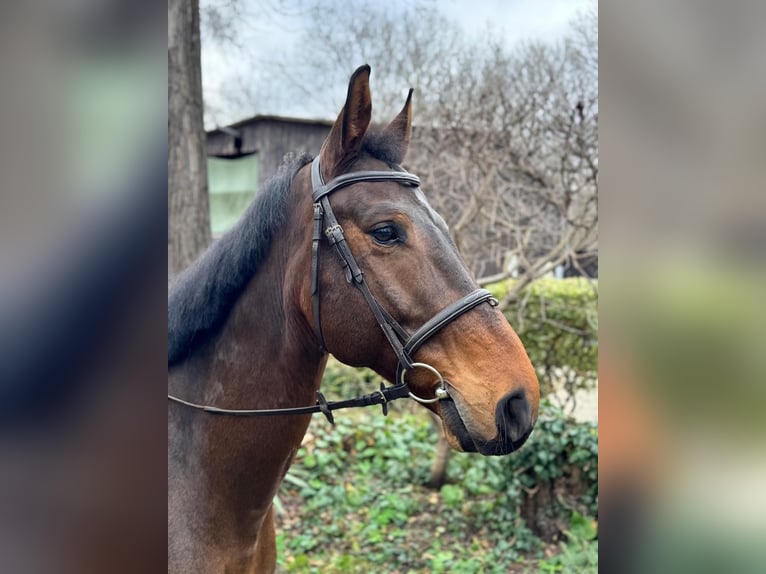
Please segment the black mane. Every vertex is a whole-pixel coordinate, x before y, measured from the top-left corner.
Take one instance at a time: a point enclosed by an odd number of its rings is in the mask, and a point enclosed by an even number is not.
[[[168,366],[186,359],[195,348],[222,326],[234,304],[269,252],[274,230],[284,222],[288,192],[292,181],[298,170],[311,161],[311,157],[304,154],[281,166],[277,174],[270,179],[234,227],[214,243],[189,267],[181,272],[169,287],[168,300]]]

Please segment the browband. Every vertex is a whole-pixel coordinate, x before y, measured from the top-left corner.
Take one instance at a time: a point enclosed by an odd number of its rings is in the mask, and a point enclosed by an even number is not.
[[[416,176],[407,172],[401,171],[362,171],[345,174],[335,177],[328,183],[324,185],[318,162],[316,158],[312,164],[312,184],[314,184],[314,190],[312,194],[313,201],[316,202],[327,195],[339,189],[358,182],[377,182],[388,181],[416,187],[420,187],[420,179]]]

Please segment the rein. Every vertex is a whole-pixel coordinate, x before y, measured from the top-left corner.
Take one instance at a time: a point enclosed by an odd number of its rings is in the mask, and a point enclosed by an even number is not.
[[[290,408],[253,410],[227,409],[193,403],[168,395],[169,400],[212,414],[249,417],[256,416],[299,415],[322,412],[330,423],[334,423],[333,410],[380,405],[385,416],[388,412],[388,405],[390,401],[408,397],[426,405],[449,397],[445,381],[437,369],[425,363],[414,362],[411,357],[423,343],[448,324],[466,312],[485,302],[497,307],[498,301],[486,289],[477,289],[441,310],[411,335],[384,309],[371,292],[362,271],[354,257],[332,209],[329,199],[330,193],[358,182],[393,182],[417,188],[421,184],[418,177],[401,169],[397,171],[360,171],[338,176],[326,184],[322,178],[318,155],[312,162],[311,175],[312,179],[313,219],[311,279],[312,308],[315,333],[322,349],[327,350],[321,328],[319,277],[319,261],[320,243],[323,235],[335,249],[341,263],[347,282],[352,284],[360,290],[398,359],[396,379],[398,383],[387,388],[383,382],[376,392],[349,400],[328,402],[322,393],[317,390],[317,403],[311,406]],[[434,390],[434,399],[421,398],[411,392],[405,379],[406,372],[420,367],[437,376],[438,387]]]
[[[331,424],[334,424],[334,417],[331,411],[352,408],[372,406],[380,404],[384,415],[388,415],[388,401],[409,397],[409,390],[406,384],[400,384],[388,387],[382,382],[378,391],[352,399],[341,401],[327,401],[322,392],[317,392],[318,399],[316,404],[311,406],[276,409],[246,410],[234,410],[196,404],[168,395],[169,399],[176,402],[211,414],[237,416],[246,417],[311,414],[321,412]]]

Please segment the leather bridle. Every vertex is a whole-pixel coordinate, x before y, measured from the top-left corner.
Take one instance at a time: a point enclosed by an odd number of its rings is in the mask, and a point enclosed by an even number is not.
[[[422,403],[433,403],[449,397],[444,378],[432,365],[412,361],[412,356],[426,341],[448,324],[475,307],[485,302],[497,306],[497,301],[486,289],[476,289],[441,310],[411,335],[391,316],[372,294],[361,270],[351,251],[343,231],[332,209],[329,197],[334,191],[361,182],[393,182],[417,188],[421,183],[418,177],[401,169],[393,171],[359,171],[337,176],[325,184],[321,174],[319,155],[313,161],[311,167],[313,210],[311,281],[312,309],[315,334],[322,348],[326,348],[321,326],[320,305],[320,244],[323,235],[334,248],[339,258],[347,281],[359,289],[398,359],[396,383],[388,388],[382,382],[379,390],[368,395],[344,401],[328,402],[321,392],[317,392],[318,400],[314,406],[280,409],[234,410],[196,404],[168,395],[170,400],[214,414],[222,414],[238,416],[266,416],[322,412],[330,422],[334,422],[331,410],[380,404],[383,408],[383,413],[387,415],[387,403],[393,400],[408,397]],[[417,368],[425,369],[436,376],[438,384],[432,399],[418,397],[411,392],[405,379],[406,372]]]

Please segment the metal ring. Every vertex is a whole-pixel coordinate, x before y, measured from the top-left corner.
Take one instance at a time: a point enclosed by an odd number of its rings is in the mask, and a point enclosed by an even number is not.
[[[420,363],[416,362],[411,365],[410,369],[419,367],[427,370],[436,375],[440,386],[435,389],[435,398],[431,399],[424,399],[419,397],[408,391],[409,396],[418,402],[425,404],[431,404],[449,396],[445,384],[445,380],[439,371],[432,366],[425,363]],[[400,376],[400,380],[401,384],[406,385],[405,379],[405,375],[409,369],[404,368]]]

